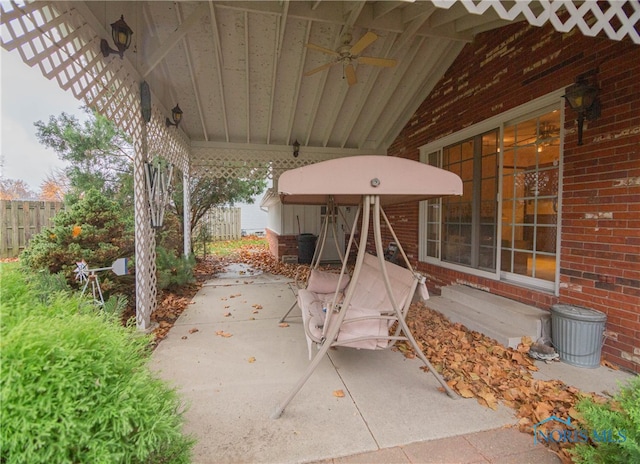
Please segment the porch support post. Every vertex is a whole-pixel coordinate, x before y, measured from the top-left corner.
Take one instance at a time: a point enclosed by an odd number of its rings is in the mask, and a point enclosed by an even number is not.
[[[136,324],[137,328],[144,331],[150,329],[150,317],[156,307],[156,297],[157,291],[156,270],[155,235],[151,225],[149,203],[145,179],[144,164],[148,156],[147,128],[144,121],[141,125],[141,137],[134,141],[135,150],[133,163],[134,169],[134,197],[135,219],[135,283],[136,305]]]
[[[191,247],[191,210],[190,189],[189,187],[190,177],[186,170],[183,174],[183,218],[184,256],[186,257],[190,256],[192,252]]]

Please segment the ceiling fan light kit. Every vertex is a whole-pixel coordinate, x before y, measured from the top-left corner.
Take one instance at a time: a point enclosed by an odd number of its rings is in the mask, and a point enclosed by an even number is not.
[[[390,59],[377,57],[359,56],[360,53],[378,39],[378,35],[370,31],[362,36],[354,45],[351,45],[352,35],[349,31],[342,35],[342,44],[337,50],[333,50],[311,43],[306,44],[307,48],[321,52],[334,57],[334,60],[330,62],[304,73],[306,77],[329,68],[340,63],[343,65],[343,77],[347,79],[349,87],[357,83],[357,78],[354,63],[383,67],[394,67],[398,62],[394,59]]]

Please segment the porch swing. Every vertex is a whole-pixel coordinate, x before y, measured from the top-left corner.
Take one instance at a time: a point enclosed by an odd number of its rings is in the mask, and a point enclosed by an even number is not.
[[[423,276],[414,271],[382,207],[452,195],[462,195],[462,182],[457,174],[404,158],[384,156],[357,156],[330,160],[287,171],[279,177],[278,189],[282,204],[356,206],[357,210],[342,263],[340,274],[321,285],[314,284],[312,275],[307,288],[299,290],[297,299],[303,316],[303,324],[309,346],[316,344],[318,349],[304,373],[285,399],[276,408],[271,417],[276,420],[314,372],[331,347],[348,347],[362,349],[387,349],[399,341],[407,341],[422,361],[451,398],[458,398],[420,350],[406,323],[406,316],[416,290],[426,299],[428,295]],[[386,261],[382,240],[382,220],[386,225],[405,267]],[[359,220],[359,242],[353,271],[349,278],[347,263],[356,235]],[[371,227],[376,256],[366,251]],[[326,234],[321,234],[319,248],[323,247]],[[318,266],[314,256],[312,271]],[[396,329],[390,333],[393,323],[397,323]]]

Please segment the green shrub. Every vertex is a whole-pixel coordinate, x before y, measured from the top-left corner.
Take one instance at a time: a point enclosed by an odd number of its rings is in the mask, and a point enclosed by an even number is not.
[[[176,288],[194,282],[193,270],[195,266],[195,257],[192,255],[187,258],[183,256],[176,256],[173,252],[159,246],[155,249],[157,254],[156,260],[157,270],[157,285],[158,289]]]
[[[120,205],[96,191],[92,190],[85,194],[83,198],[66,210],[59,213],[54,217],[54,227],[45,229],[33,237],[21,256],[21,261],[29,268],[35,271],[45,269],[54,274],[62,271],[69,282],[74,282],[76,262],[84,259],[91,268],[108,267],[118,258],[130,256],[133,252],[133,234],[126,230]],[[103,279],[102,283],[103,290],[107,290],[109,285]]]
[[[120,462],[143,463],[188,463],[193,440],[181,434],[183,416],[178,395],[163,382],[153,376],[146,365],[149,354],[149,339],[109,318],[76,295],[70,297],[62,292],[52,293],[46,304],[40,303],[15,269],[2,266],[3,295],[0,311],[1,331],[0,398],[1,428],[0,463],[113,463]]]
[[[613,431],[613,437],[616,442],[603,442],[581,443],[576,446],[572,452],[576,463],[593,464],[640,463],[640,376],[636,376],[610,401],[606,403],[596,403],[589,398],[584,399],[578,403],[576,407],[586,425],[586,429],[593,431]]]

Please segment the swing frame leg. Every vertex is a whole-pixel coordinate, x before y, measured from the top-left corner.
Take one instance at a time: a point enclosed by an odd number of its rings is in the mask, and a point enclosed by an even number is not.
[[[313,373],[319,364],[324,358],[331,346],[331,342],[329,340],[325,340],[311,362],[307,367],[304,374],[298,381],[288,395],[275,409],[270,417],[273,420],[280,418],[285,409],[301,389]]]
[[[296,306],[297,305],[297,301],[294,301],[294,302],[290,307],[287,312],[283,315],[279,321],[279,323],[283,323],[291,312]]]

